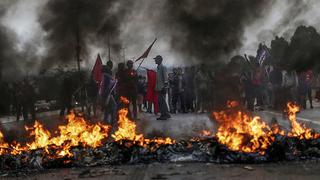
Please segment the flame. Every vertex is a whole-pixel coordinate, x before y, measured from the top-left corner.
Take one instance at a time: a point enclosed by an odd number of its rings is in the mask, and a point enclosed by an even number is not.
[[[217,132],[213,133],[207,130],[202,131],[202,135],[211,138],[215,136],[221,144],[226,145],[230,150],[248,153],[257,152],[263,155],[274,140],[276,135],[280,135],[305,139],[320,138],[320,135],[314,132],[303,124],[299,124],[296,119],[296,113],[299,112],[299,107],[293,103],[288,103],[287,106],[288,119],[290,120],[292,129],[287,134],[278,124],[274,124],[270,127],[258,116],[253,117],[241,109],[238,102],[234,101],[228,101],[226,110],[217,112],[213,112],[213,116],[218,124]],[[32,127],[25,127],[33,141],[23,144],[15,142],[9,144],[5,142],[3,134],[0,131],[0,155],[7,154],[17,155],[30,150],[43,149],[49,158],[66,157],[73,157],[72,148],[76,146],[90,147],[95,148],[102,145],[103,141],[108,137],[110,126],[99,123],[93,124],[89,123],[82,117],[77,115],[73,112],[66,116],[67,121],[65,125],[60,125],[56,133],[50,133],[40,122],[36,121]],[[128,108],[123,108],[118,111],[118,128],[116,132],[112,134],[112,138],[117,142],[121,143],[127,140],[144,147],[151,147],[147,145],[152,143],[157,145],[172,144],[176,141],[170,138],[155,138],[151,139],[145,138],[143,134],[137,134],[137,127],[136,123],[128,118]],[[124,97],[120,97],[121,102],[125,104],[129,104],[129,100]]]
[[[64,126],[59,126],[60,134],[60,135],[51,139],[52,144],[54,144],[58,146],[60,146],[65,143],[68,142],[69,146],[77,146],[81,144],[85,146],[96,147],[101,145],[101,141],[109,136],[108,135],[109,126],[101,124],[100,123],[91,125],[87,123],[83,117],[78,117],[73,113],[72,113],[67,116],[68,124]]]
[[[7,144],[4,140],[4,137],[1,131],[0,132],[0,155],[4,154],[5,153],[7,148],[9,147],[8,142]]]
[[[275,137],[272,137],[272,132],[270,127],[266,123],[262,121],[260,117],[251,117],[245,113],[235,109],[239,104],[235,102],[229,102],[227,111],[213,112],[213,116],[219,125],[216,135],[220,143],[226,145],[230,149],[235,151],[248,152],[259,152],[264,155],[264,152],[273,141]]]
[[[19,154],[24,151],[39,149],[44,149],[47,154],[49,154],[49,147],[56,150],[54,155],[59,157],[64,156],[72,156],[72,153],[70,151],[72,147],[76,146],[81,145],[85,147],[92,147],[94,148],[102,145],[102,140],[108,137],[109,126],[98,123],[99,124],[91,124],[87,123],[83,117],[79,117],[75,115],[72,111],[67,117],[67,124],[59,126],[59,132],[52,136],[50,132],[42,126],[41,122],[35,121],[33,127],[25,127],[26,130],[30,132],[30,136],[34,139],[31,143],[27,143],[24,146],[19,143],[8,144],[3,142],[3,135],[4,134],[0,133],[0,154],[9,153],[14,155]],[[10,148],[10,151],[6,150]]]
[[[299,124],[296,119],[296,115],[299,111],[299,107],[295,104],[291,102],[287,103],[287,108],[288,118],[291,123],[292,130],[287,133],[283,130],[282,130],[278,124],[273,124],[271,128],[263,121],[258,116],[252,117],[238,108],[239,104],[240,103],[233,101],[227,103],[227,111],[213,112],[213,116],[219,125],[216,135],[220,143],[226,145],[230,149],[235,151],[248,152],[258,152],[263,155],[265,151],[274,140],[274,135],[279,135],[291,137],[297,137],[300,139],[311,139],[320,138],[320,134],[313,132],[312,129],[308,128],[303,124]]]
[[[287,103],[287,109],[288,117],[291,123],[291,128],[292,126],[291,132],[288,132],[288,136],[291,137],[297,137],[300,139],[306,139],[319,138],[320,136],[320,134],[314,133],[311,129],[306,127],[305,124],[299,124],[297,121],[296,116],[297,112],[299,112],[300,111],[299,106],[298,106],[294,103],[291,102]]]
[[[204,130],[201,132],[201,136],[207,136],[207,137],[212,135],[212,133],[208,130]]]
[[[150,143],[165,144],[172,144],[176,142],[170,138],[164,138],[148,139],[144,138],[143,134],[137,134],[136,131],[136,124],[127,117],[128,113],[128,109],[127,108],[123,108],[118,111],[118,118],[119,116],[118,123],[118,130],[113,134],[112,135],[115,141],[128,140],[129,140],[142,146],[144,146]],[[129,100],[126,98],[121,96],[120,99],[122,103],[128,104]]]
[[[48,145],[52,144],[51,143],[50,139],[51,135],[49,131],[45,129],[44,128],[42,124],[37,121],[35,121],[33,128],[25,127],[26,130],[31,131],[30,136],[34,136],[34,141],[30,143],[27,143],[27,147],[32,150],[40,148],[44,148],[47,150]]]

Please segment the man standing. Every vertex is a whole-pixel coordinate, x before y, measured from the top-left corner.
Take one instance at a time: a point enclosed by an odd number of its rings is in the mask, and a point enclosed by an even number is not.
[[[130,111],[129,109],[129,114],[131,117],[132,118],[137,119],[137,90],[138,78],[136,70],[133,69],[133,61],[129,60],[127,62],[127,68],[125,72],[125,78],[126,90],[125,96],[130,102],[132,104],[132,111]],[[133,118],[132,116],[132,112],[133,110]]]
[[[156,120],[166,120],[171,117],[169,113],[168,108],[166,101],[166,90],[168,82],[166,71],[166,69],[162,64],[162,56],[158,55],[153,59],[155,59],[155,63],[159,66],[157,66],[157,70],[156,85],[155,90],[159,92],[158,102],[160,110],[161,116]]]
[[[112,73],[113,63],[110,59],[105,67],[104,65],[103,72],[103,79],[104,83],[103,92],[103,101],[102,101],[104,108],[104,121],[109,123],[110,125],[114,125],[114,124],[116,120],[116,103],[114,97],[114,91],[113,93],[116,83],[116,82],[113,77]],[[109,117],[110,114],[110,119]]]
[[[170,112],[175,114],[177,111],[177,110],[181,112],[186,113],[185,107],[184,88],[183,78],[182,69],[180,68],[175,68],[173,69],[174,75],[173,80],[172,97],[172,112]],[[180,107],[178,107],[178,103],[180,100]]]

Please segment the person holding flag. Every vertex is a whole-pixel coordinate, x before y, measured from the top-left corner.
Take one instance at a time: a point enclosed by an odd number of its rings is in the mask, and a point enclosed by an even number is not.
[[[108,122],[110,125],[114,125],[116,118],[116,114],[117,106],[114,95],[114,92],[117,82],[113,77],[112,73],[113,63],[110,59],[107,63],[107,65],[103,68],[102,73],[103,71],[103,80],[104,84],[102,94],[103,99],[102,100],[102,105],[104,108],[104,121]],[[109,117],[110,115],[110,119]]]

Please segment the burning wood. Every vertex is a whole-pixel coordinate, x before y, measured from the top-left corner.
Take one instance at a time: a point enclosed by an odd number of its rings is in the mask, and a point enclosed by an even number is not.
[[[116,142],[124,140],[128,140],[134,142],[132,143],[137,143],[142,146],[143,146],[150,143],[155,143],[160,145],[163,144],[173,144],[175,141],[169,138],[167,138],[145,139],[143,135],[144,134],[136,134],[136,124],[127,117],[128,111],[127,107],[119,110],[118,115],[119,118],[118,123],[118,129],[112,136]],[[124,97],[120,97],[121,102],[125,104],[129,104],[129,100],[128,100]]]
[[[218,123],[217,131],[214,136],[210,131],[204,131],[203,135],[207,136],[207,139],[193,138],[193,140],[177,142],[170,138],[161,138],[147,139],[141,134],[137,134],[136,129],[136,124],[127,117],[128,112],[127,108],[120,109],[118,113],[118,130],[110,136],[114,139],[114,142],[106,142],[110,126],[99,123],[95,124],[88,123],[84,118],[73,113],[67,116],[67,124],[59,126],[59,132],[52,134],[40,123],[36,121],[33,127],[26,127],[26,130],[30,131],[30,135],[34,140],[25,144],[15,143],[8,144],[4,140],[4,136],[0,132],[0,172],[3,170],[11,170],[23,168],[32,169],[78,166],[90,166],[125,163],[171,162],[184,161],[189,161],[233,163],[239,162],[243,163],[301,159],[312,158],[320,158],[320,135],[296,121],[296,114],[299,110],[298,106],[292,103],[288,103],[288,117],[291,123],[292,128],[289,132],[285,132],[276,123],[271,127],[259,117],[252,117],[240,108],[237,102],[229,102],[226,110],[218,112],[213,112],[213,117]],[[128,103],[128,99],[122,98],[124,103]]]
[[[14,143],[9,145],[3,141],[3,137],[1,133],[0,138],[0,154],[11,154],[15,155],[20,154],[25,151],[40,149],[44,149],[47,154],[51,154],[48,149],[54,149],[55,153],[52,158],[67,156],[73,156],[70,152],[70,148],[81,145],[85,147],[92,147],[94,148],[102,144],[102,140],[108,137],[109,126],[98,123],[99,124],[89,124],[82,116],[76,116],[73,112],[67,116],[68,124],[59,126],[59,133],[52,136],[50,132],[44,128],[42,124],[36,121],[33,127],[25,127],[27,131],[30,131],[30,135],[35,140],[22,146],[20,143]]]

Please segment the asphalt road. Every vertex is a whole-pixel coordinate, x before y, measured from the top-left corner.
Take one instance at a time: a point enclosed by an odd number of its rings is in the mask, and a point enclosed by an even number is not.
[[[198,180],[229,179],[234,180],[238,179],[253,180],[284,180],[288,179],[297,180],[320,180],[320,163],[307,161],[309,162],[274,163],[270,164],[258,164],[234,165],[199,163],[165,164],[132,165],[112,166],[105,167],[85,168],[55,169],[47,170],[34,175],[30,175],[26,177],[10,178],[2,178],[5,179],[23,179],[38,180],[42,179],[51,180],[90,179],[124,180]]]

